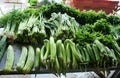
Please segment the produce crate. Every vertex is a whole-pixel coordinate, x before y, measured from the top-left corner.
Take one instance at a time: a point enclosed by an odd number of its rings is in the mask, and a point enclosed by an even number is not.
[[[90,10],[91,9],[97,11],[102,10],[109,14],[110,13],[112,13],[115,8],[118,4],[119,1],[107,0],[71,0],[70,4],[75,7],[81,10],[81,11],[84,10]]]

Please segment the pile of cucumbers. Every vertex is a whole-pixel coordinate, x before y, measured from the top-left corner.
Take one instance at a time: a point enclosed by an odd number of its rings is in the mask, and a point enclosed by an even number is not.
[[[75,44],[71,39],[66,39],[63,43],[63,41],[59,39],[60,40],[55,40],[53,36],[52,35],[49,39],[45,39],[43,45],[39,47],[34,47],[30,45],[26,46],[21,46],[22,51],[18,61],[15,65],[16,70],[21,73],[25,74],[29,73],[35,69],[35,72],[39,72],[41,68],[51,72],[57,75],[60,75],[61,73],[65,74],[70,70],[77,70],[84,71],[90,68],[107,68],[113,66],[118,66],[120,63],[120,48],[118,44],[114,40],[113,45],[114,49],[111,49],[108,47],[102,44],[99,40],[95,40],[93,44],[87,44],[83,47],[79,46],[79,44]],[[13,68],[15,56],[15,51],[12,45],[8,45],[7,49],[6,53],[7,51],[6,61],[4,67],[2,71],[5,73],[9,73],[13,71]]]

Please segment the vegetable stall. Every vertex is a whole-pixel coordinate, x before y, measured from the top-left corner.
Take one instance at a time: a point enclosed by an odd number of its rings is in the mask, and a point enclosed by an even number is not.
[[[110,14],[106,14],[106,13],[102,11],[96,12],[92,10],[86,11],[87,10],[81,11],[76,9],[72,7],[62,4],[52,3],[52,4],[35,8],[28,8],[28,7],[23,10],[18,9],[18,10],[13,9],[11,12],[9,12],[0,18],[0,25],[3,30],[0,36],[0,74],[18,74],[39,73],[44,73],[44,72],[48,73],[53,73],[58,76],[62,73],[64,76],[67,72],[78,71],[89,71],[94,69],[96,71],[104,70],[108,70],[114,68],[119,68],[120,62],[120,18],[118,15]],[[19,51],[15,49],[15,45],[18,47]]]

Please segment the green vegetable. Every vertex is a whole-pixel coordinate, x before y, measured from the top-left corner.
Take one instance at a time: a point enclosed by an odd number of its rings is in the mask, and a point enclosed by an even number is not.
[[[58,59],[58,57],[56,57],[55,60],[55,65],[54,63],[55,67],[54,68],[56,69],[53,69],[57,72],[56,73],[60,75],[60,65]]]
[[[45,27],[44,22],[44,20],[42,16],[42,14],[39,20],[38,17],[36,17],[32,15],[31,17],[23,22],[20,22],[17,33],[16,34],[15,39],[14,37],[15,42],[22,43],[30,44],[36,46],[38,46],[41,42],[42,44],[45,37],[46,39],[46,33],[44,25]]]
[[[2,36],[1,40],[0,41],[0,62],[2,58],[5,51],[6,46],[7,42],[6,43],[7,37],[6,36]]]
[[[101,20],[96,20],[98,21],[94,23],[94,28],[93,28],[96,32],[100,32],[106,35],[106,34],[110,34],[111,30],[110,26],[106,19],[99,19]]]
[[[119,25],[120,23],[120,19],[118,15],[110,14],[108,15],[107,16],[107,21],[114,26]]]
[[[106,52],[104,46],[99,40],[95,40],[95,42],[94,42],[99,49],[102,54],[105,54]]]
[[[72,54],[70,50],[70,43],[69,45],[68,41],[65,40],[64,43],[65,47],[66,59],[67,68],[68,70],[70,66],[72,61],[71,58],[72,58],[71,55]]]
[[[62,14],[66,13],[72,17],[76,18],[74,19],[78,19],[78,18],[80,11],[72,7],[69,7],[63,4],[62,4],[55,3],[51,4],[47,6],[46,7],[44,11],[43,10],[43,15],[48,18],[52,17],[51,16],[51,13],[57,13],[61,12]]]
[[[45,53],[43,59],[43,63],[46,64],[49,59],[50,49],[50,41],[46,39],[44,41],[45,49]]]
[[[89,45],[91,44],[86,44],[86,49],[90,57],[90,59],[93,61],[89,61],[95,63],[96,59],[95,61],[95,57],[92,47]]]
[[[36,56],[35,69],[37,71],[39,71],[40,67],[40,48],[37,47],[36,50]]]
[[[95,58],[94,58],[96,62],[97,65],[95,66],[99,65],[100,61],[100,52],[96,44],[93,44],[92,47]]]
[[[28,46],[28,56],[26,62],[26,64],[25,64],[23,69],[22,70],[23,73],[25,74],[30,72],[31,71],[34,64],[34,57],[35,55],[34,50],[32,46]]]
[[[49,40],[50,40],[50,59],[52,63],[55,61],[56,55],[56,45],[53,37],[51,36]]]
[[[12,46],[10,44],[7,49],[7,55],[5,65],[3,69],[3,72],[8,73],[12,71],[12,67],[14,62],[14,50]]]
[[[16,69],[20,72],[22,72],[22,68],[23,69],[26,62],[27,57],[28,55],[28,51],[26,47],[24,46],[22,46],[22,50],[21,54],[19,58],[19,60],[16,66]]]
[[[90,60],[90,57],[88,53],[86,48],[83,48],[83,49],[85,56],[85,62],[89,64]]]
[[[117,63],[117,59],[115,55],[115,53],[113,49],[110,49],[106,46],[105,48],[107,53],[109,57],[108,56],[110,64],[112,62],[113,65],[116,65]],[[112,61],[111,62],[111,60],[112,60]]]
[[[56,49],[58,58],[62,63],[63,61],[63,54],[61,46],[62,42],[61,40],[57,40],[56,45]]]
[[[37,4],[37,0],[31,0],[27,1],[29,2],[31,6],[36,6]]]
[[[8,32],[9,32],[11,27],[9,26],[11,26],[10,21],[8,21],[6,27],[4,29],[4,34],[8,34]]]

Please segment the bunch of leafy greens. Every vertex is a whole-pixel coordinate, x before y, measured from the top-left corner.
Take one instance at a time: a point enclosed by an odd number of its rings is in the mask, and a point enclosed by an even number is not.
[[[103,43],[105,45],[109,47],[110,48],[112,48],[112,42],[114,39],[112,35],[111,34],[111,27],[109,23],[104,19],[99,19],[101,20],[96,20],[98,21],[93,24],[87,24],[80,26],[78,31],[76,33],[76,39],[75,37],[74,42],[80,45],[81,46],[85,46],[87,44],[92,44],[96,39]]]
[[[15,17],[16,18],[12,19],[13,22],[17,22],[17,25],[22,21],[25,19],[31,18],[29,17],[32,15],[34,15],[39,17],[39,14],[42,13],[44,17],[49,19],[50,18],[52,13],[58,13],[60,12],[62,14],[66,13],[68,15],[74,18],[75,18],[75,19],[78,23],[82,25],[89,24],[93,24],[98,20],[102,18],[102,19],[106,19],[111,25],[116,25],[120,24],[120,19],[119,17],[112,14],[108,15],[105,12],[101,11],[96,12],[92,10],[88,11],[85,10],[80,12],[81,11],[70,6],[67,6],[63,4],[53,3],[52,3],[48,5],[43,5],[39,7],[33,8],[35,7],[28,8],[30,7],[28,7],[23,10],[16,10],[14,9],[10,12],[9,12],[0,18],[0,26],[4,27],[7,23],[7,21],[11,19],[11,17]]]
[[[66,14],[56,13],[52,13],[51,18],[45,23],[46,25],[47,30],[50,30],[47,32],[51,34],[49,35],[48,33],[49,37],[50,35],[54,36],[55,39],[60,39],[64,41],[66,39],[73,39],[75,37],[75,33],[77,30],[79,26],[79,25],[73,17],[71,17],[65,13]]]
[[[106,19],[99,19],[101,20],[96,20],[98,21],[94,23],[93,27],[94,31],[99,32],[100,32],[105,35],[108,34],[110,34],[111,30],[111,27],[109,23],[108,23]]]

